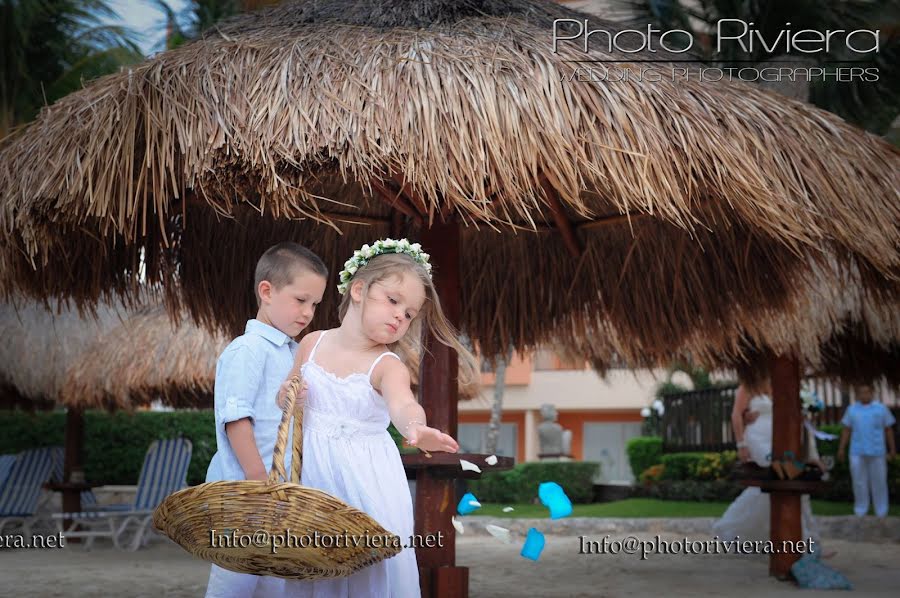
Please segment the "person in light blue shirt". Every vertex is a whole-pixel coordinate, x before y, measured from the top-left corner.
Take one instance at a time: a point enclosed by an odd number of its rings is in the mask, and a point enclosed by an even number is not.
[[[231,342],[218,359],[214,391],[214,404],[217,450],[208,467],[206,481],[239,480],[266,480],[272,465],[274,445],[282,415],[277,399],[279,389],[292,368],[297,345],[293,339],[310,323],[325,291],[328,271],[321,259],[303,246],[286,241],[269,248],[258,261],[255,273],[255,288],[258,305],[257,317],[247,322],[244,334]],[[237,573],[212,564],[206,598],[267,596],[280,594],[284,579]],[[291,450],[286,450],[286,471],[290,471]],[[292,442],[291,433],[288,438],[288,447]]]
[[[894,437],[892,427],[896,421],[893,415],[881,402],[874,401],[874,388],[868,384],[854,385],[856,401],[848,407],[841,421],[844,427],[841,435],[838,453],[838,459],[842,461],[846,458],[846,447],[849,439],[850,447],[850,467],[854,496],[854,511],[857,516],[863,516],[868,512],[870,493],[876,516],[885,517],[889,510],[887,479],[887,465],[886,456],[892,459],[896,456]]]

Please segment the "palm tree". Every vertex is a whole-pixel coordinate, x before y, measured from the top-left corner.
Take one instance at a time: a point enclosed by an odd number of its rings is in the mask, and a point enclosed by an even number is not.
[[[830,30],[880,30],[880,51],[875,54],[854,54],[842,43],[831,43],[829,51],[801,55],[789,54],[788,58],[814,61],[816,67],[858,66],[879,69],[879,80],[845,82],[817,79],[810,85],[808,99],[812,104],[835,113],[852,123],[880,135],[885,134],[900,111],[900,0],[832,0],[826,3],[819,0],[611,0],[617,5],[628,10],[634,17],[628,21],[639,27],[652,23],[663,31],[679,29],[689,32],[695,40],[696,57],[716,66],[745,67],[775,59],[785,59],[784,46],[767,49],[756,43],[750,53],[737,44],[723,44],[719,53],[716,25],[720,19],[740,19],[752,25],[767,40],[774,40],[782,30],[798,31],[808,29],[822,32]],[[851,65],[838,62],[865,60],[865,64]],[[674,37],[667,43],[672,47],[677,46]]]
[[[0,45],[0,137],[4,137],[17,125],[33,120],[40,109],[80,87],[83,82],[114,71],[121,66],[139,61],[142,57],[130,31],[123,27],[106,24],[105,20],[118,17],[105,0],[0,0],[0,19],[2,30]]]
[[[506,371],[507,364],[511,361],[513,352],[510,347],[506,355],[500,355],[496,357],[496,367],[494,368],[495,378],[494,392],[490,419],[486,437],[486,442],[485,451],[489,454],[495,454],[499,440],[502,415],[503,398],[505,393]]]
[[[165,0],[153,0],[153,4],[165,14],[166,22],[165,49],[171,49],[198,37],[202,32],[226,18],[248,9],[245,1],[239,0],[192,0],[189,5],[180,13],[176,13]]]

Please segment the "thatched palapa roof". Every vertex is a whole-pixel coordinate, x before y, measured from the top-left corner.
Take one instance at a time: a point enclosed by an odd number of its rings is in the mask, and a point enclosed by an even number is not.
[[[21,300],[15,303],[0,303],[0,337],[4,338],[0,346],[0,377],[24,397],[36,401],[56,401],[62,394],[68,369],[84,350],[85,346],[118,324],[125,309],[118,303],[105,304],[98,307],[94,317],[83,317],[74,310],[65,310],[57,315],[45,306],[32,301]]]
[[[185,321],[175,328],[163,305],[152,304],[133,310],[116,303],[102,303],[96,311],[96,317],[85,317],[74,310],[50,311],[44,306],[29,301],[14,305],[0,304],[0,329],[5,341],[0,347],[0,376],[25,397],[35,400],[57,401],[66,405],[81,407],[131,408],[157,399],[172,406],[202,407],[211,405],[216,360],[227,341]]]
[[[229,340],[220,335],[213,335],[186,320],[176,327],[162,305],[150,305],[137,310],[119,325],[94,339],[82,352],[69,369],[61,398],[66,403],[120,408],[160,400],[165,404],[175,407],[212,407],[216,362]]]
[[[6,234],[0,246],[9,284],[31,294],[95,302],[104,292],[134,293],[143,256],[148,281],[164,286],[171,312],[184,309],[202,323],[237,333],[253,309],[252,267],[263,250],[275,241],[297,239],[324,257],[334,276],[355,247],[388,234],[416,237],[424,225],[456,218],[462,223],[462,329],[488,356],[563,336],[641,364],[687,353],[706,362],[739,358],[745,346],[795,351],[808,362],[823,361],[822,348],[838,330],[855,330],[880,341],[897,338],[900,298],[900,152],[828,112],[747,85],[677,80],[598,82],[568,81],[579,60],[645,59],[562,43],[555,54],[550,45],[554,18],[589,18],[541,0],[365,1],[289,3],[236,18],[197,41],[100,80],[44,110],[36,121],[0,145],[0,223]],[[329,291],[312,327],[334,324],[337,295]],[[848,292],[846,300],[826,305],[833,288]],[[590,29],[617,27],[590,17]]]

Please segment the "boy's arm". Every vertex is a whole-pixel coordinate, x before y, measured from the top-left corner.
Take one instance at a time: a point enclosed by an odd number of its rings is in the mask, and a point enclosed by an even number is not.
[[[240,346],[227,351],[222,357],[217,373],[215,392],[215,416],[217,424],[223,427],[233,452],[243,471],[246,480],[265,480],[268,475],[256,445],[253,427],[253,420],[255,416],[255,398],[261,385],[265,362],[248,347]]]
[[[266,480],[268,475],[256,444],[253,429],[253,424],[250,418],[243,418],[225,424],[225,430],[233,451],[241,466],[247,480]]]

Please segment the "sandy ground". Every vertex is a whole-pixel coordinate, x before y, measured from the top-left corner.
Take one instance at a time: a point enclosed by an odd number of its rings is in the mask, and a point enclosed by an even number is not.
[[[792,584],[768,577],[768,558],[761,555],[653,555],[642,561],[638,556],[578,554],[580,541],[577,537],[548,536],[545,548],[537,563],[518,556],[519,545],[506,545],[490,537],[457,537],[457,564],[470,567],[470,593],[471,597],[558,597],[671,596],[801,596],[836,595],[832,593],[800,590]],[[189,597],[204,596],[209,567],[166,540],[157,538],[147,547],[135,553],[121,552],[102,542],[89,551],[71,543],[59,550],[0,550],[0,569],[2,573],[2,595],[48,597],[89,596],[152,597]],[[895,596],[900,582],[900,544],[852,542],[830,539],[827,548],[838,552],[828,562],[851,579],[858,596]],[[653,540],[651,534],[634,534],[640,539]],[[669,534],[662,537],[673,540],[679,537]]]

